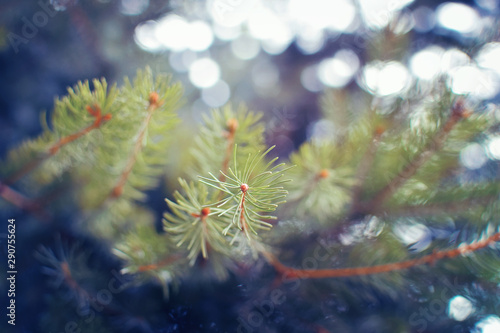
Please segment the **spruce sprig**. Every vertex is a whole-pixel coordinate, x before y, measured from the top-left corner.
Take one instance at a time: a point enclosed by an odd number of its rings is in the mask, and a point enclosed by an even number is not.
[[[201,182],[224,193],[225,197],[217,203],[215,207],[223,209],[218,216],[231,216],[231,222],[222,232],[227,235],[231,229],[235,227],[246,235],[249,240],[258,234],[257,230],[269,230],[273,225],[266,220],[273,220],[277,217],[266,214],[276,210],[279,204],[283,203],[287,193],[282,184],[290,180],[283,180],[284,173],[288,168],[284,168],[285,163],[275,164],[277,157],[266,163],[262,161],[274,146],[261,153],[249,154],[245,164],[240,168],[237,159],[237,146],[233,154],[234,168],[228,168],[228,174],[221,172],[225,180],[221,180],[211,173],[209,178],[200,176]]]
[[[200,252],[204,259],[208,259],[210,250],[225,253],[230,252],[229,243],[222,233],[226,222],[216,214],[220,211],[210,207],[208,188],[204,184],[191,182],[188,184],[185,180],[180,178],[179,182],[183,190],[184,195],[177,191],[173,194],[176,202],[166,199],[166,201],[172,213],[165,213],[163,221],[165,231],[170,235],[174,242],[179,247],[184,246],[189,253],[187,256],[193,266]]]
[[[193,178],[199,175],[205,175],[216,170],[221,170],[226,173],[232,162],[232,155],[235,145],[239,145],[238,154],[238,160],[265,148],[264,139],[264,127],[261,121],[262,114],[250,111],[242,104],[235,110],[229,104],[221,109],[215,109],[208,115],[203,116],[204,124],[199,129],[199,133],[194,140],[194,145],[190,152],[193,158],[191,170],[189,173]]]
[[[325,222],[327,219],[338,218],[344,211],[351,198],[351,189],[356,182],[353,169],[346,159],[342,152],[333,144],[329,142],[322,142],[314,141],[303,144],[298,151],[291,155],[290,160],[296,167],[290,170],[288,176],[295,181],[289,185],[290,194],[289,202],[296,205],[296,212],[301,216],[312,215],[321,222]]]
[[[135,274],[137,278],[137,282],[141,281],[146,281],[152,278],[158,280],[162,285],[166,297],[168,297],[169,285],[176,282],[176,280],[183,272],[186,266],[182,254],[178,253],[173,245],[165,235],[157,233],[151,225],[143,224],[136,226],[134,230],[130,230],[121,241],[117,243],[112,251],[119,258],[125,261],[124,267],[121,271],[122,274]]]

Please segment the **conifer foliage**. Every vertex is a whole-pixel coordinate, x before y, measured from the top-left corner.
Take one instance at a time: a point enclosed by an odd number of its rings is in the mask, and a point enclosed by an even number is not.
[[[169,161],[169,150],[173,142],[171,132],[179,121],[176,112],[181,102],[181,86],[171,83],[169,76],[154,76],[150,69],[138,72],[133,82],[126,79],[123,87],[109,86],[104,79],[81,83],[68,90],[68,95],[58,100],[42,135],[12,151],[1,167],[0,197],[47,220],[47,210],[30,197],[43,196],[49,186],[66,186],[74,201],[68,203],[66,198],[55,198],[79,210],[80,227],[109,242],[123,264],[122,274],[132,274],[139,282],[153,278],[161,282],[167,295],[171,286],[196,275],[224,279],[240,264],[250,265],[265,259],[283,279],[348,277],[392,272],[437,262],[442,259],[459,257],[491,246],[500,239],[497,228],[500,215],[498,178],[459,182],[464,173],[459,161],[460,152],[471,142],[482,143],[499,128],[499,123],[493,112],[472,105],[438,85],[429,99],[409,98],[409,111],[400,109],[396,102],[382,106],[367,102],[366,109],[354,111],[338,100],[338,92],[328,91],[323,98],[323,115],[341,129],[334,136],[314,137],[302,144],[286,163],[277,163],[277,158],[272,158],[273,148],[266,148],[261,114],[249,111],[243,106],[235,109],[230,105],[206,115],[190,147],[192,163],[183,167],[184,175],[178,179],[179,187],[167,200],[161,233],[155,230],[152,211],[139,203],[146,198],[145,191],[157,187]],[[411,216],[414,221],[425,216],[430,224],[439,224],[443,218],[469,222],[482,232],[482,239],[468,238],[464,244],[445,249],[430,246],[431,251],[417,258],[397,241],[393,229],[402,224],[401,216]],[[296,246],[294,262],[286,245],[288,237],[300,239],[301,233],[335,234],[337,244],[344,243],[350,256],[344,263],[346,268],[322,267],[314,270],[295,267],[301,253]],[[71,268],[66,260],[54,260],[52,251],[44,249],[37,255],[51,259],[51,273],[64,272],[63,279],[81,294],[86,292],[70,274]],[[359,248],[364,244],[366,234],[371,245],[377,248],[388,248],[398,253],[399,262],[391,262],[390,251],[377,252],[389,255],[356,268],[367,258]],[[292,220],[299,221],[297,230],[286,230]],[[377,232],[370,233],[371,223],[378,220]],[[309,251],[311,246],[304,237],[303,251]],[[482,267],[483,271],[500,267],[499,259],[493,267]],[[498,276],[490,275],[492,280],[499,283]],[[20,194],[27,187],[32,193]],[[350,228],[359,226],[357,234]]]

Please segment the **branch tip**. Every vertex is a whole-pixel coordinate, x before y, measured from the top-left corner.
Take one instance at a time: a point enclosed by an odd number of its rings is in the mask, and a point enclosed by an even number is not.
[[[230,135],[234,135],[239,125],[238,120],[234,118],[229,118],[227,122],[227,129]]]
[[[317,175],[319,179],[325,179],[329,177],[329,170],[325,169],[323,169],[317,174],[319,175]]]
[[[150,107],[159,107],[162,103],[159,99],[159,94],[155,91],[154,91],[149,94],[149,103]]]

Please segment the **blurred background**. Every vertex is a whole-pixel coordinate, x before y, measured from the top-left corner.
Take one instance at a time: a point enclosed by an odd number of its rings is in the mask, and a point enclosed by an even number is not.
[[[179,113],[188,123],[197,124],[202,113],[230,102],[234,104],[244,102],[251,108],[265,113],[268,144],[277,144],[278,153],[285,156],[310,137],[335,131],[333,124],[320,119],[318,97],[327,89],[338,89],[363,98],[372,96],[379,100],[395,101],[412,89],[424,95],[437,79],[444,81],[454,93],[466,95],[469,100],[486,108],[498,101],[500,90],[499,0],[454,1],[450,2],[423,0],[185,0],[160,1],[156,0],[53,0],[29,1],[1,0],[0,8],[0,157],[27,138],[40,134],[40,111],[52,109],[55,97],[66,94],[66,89],[79,81],[103,76],[110,82],[122,82],[124,75],[133,76],[137,69],[149,65],[156,71],[169,72],[184,85],[186,102]],[[209,302],[191,313],[186,308],[198,307],[192,304],[169,309],[170,324],[158,323],[159,331],[134,322],[123,330],[168,332],[213,331],[235,331],[240,323],[232,319],[225,324],[215,323],[212,329],[187,326],[186,321],[195,323],[210,302],[219,302],[215,308],[240,301],[242,290],[234,290],[234,297],[214,300],[214,294],[197,297]],[[486,145],[472,144],[461,153],[461,162],[468,170],[480,172],[488,162],[500,160],[500,136],[495,136]],[[498,313],[464,325],[446,326],[434,325],[431,331],[476,332],[490,333],[500,331],[500,318]],[[466,320],[475,311],[472,303],[459,295],[446,304],[446,316],[458,322]],[[389,332],[368,313],[365,321],[379,332]],[[421,315],[414,317],[413,331],[424,332]],[[381,311],[395,311],[399,305],[382,302]],[[23,332],[38,331],[38,317]],[[352,326],[346,332],[355,331],[356,314],[351,312]],[[36,312],[46,304],[38,300],[31,309]],[[157,203],[160,211],[164,207],[161,197]],[[158,307],[168,308],[160,299]],[[142,290],[142,299],[148,294]],[[369,299],[364,305],[371,307]]]
[[[410,88],[425,89],[427,83],[439,76],[447,81],[453,92],[484,101],[494,100],[500,89],[500,45],[497,41],[499,0],[485,0],[455,2],[396,0],[349,0],[327,1],[280,0],[272,1],[250,0],[172,1],[138,0],[98,0],[86,1],[68,0],[14,1],[4,0],[0,5],[0,108],[1,112],[0,137],[4,149],[39,131],[39,111],[52,109],[54,96],[66,94],[66,88],[80,80],[106,76],[109,82],[121,81],[124,75],[134,75],[137,68],[149,65],[155,70],[170,72],[185,85],[187,102],[179,114],[197,120],[200,114],[230,101],[236,104],[243,101],[255,110],[265,111],[267,117],[269,140],[278,144],[281,152],[286,154],[313,133],[317,118],[317,95],[328,88],[359,90],[381,97],[399,96]],[[493,155],[498,156],[497,140]]]

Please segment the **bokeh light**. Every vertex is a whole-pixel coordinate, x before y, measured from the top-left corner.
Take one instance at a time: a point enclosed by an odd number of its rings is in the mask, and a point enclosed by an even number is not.
[[[490,315],[476,323],[475,327],[472,331],[472,333],[496,333],[500,332],[500,319],[498,316],[494,315]]]
[[[387,0],[359,0],[359,4],[364,21],[367,26],[372,29],[381,29],[385,27],[389,24],[393,18],[396,12],[402,8],[412,3],[415,0],[401,0],[397,1]]]
[[[500,3],[498,0],[475,0],[475,3],[479,6],[484,9],[489,10],[493,12],[497,11],[499,9]]]
[[[401,93],[409,88],[411,83],[411,77],[406,67],[402,63],[394,61],[386,62],[374,61],[364,67],[361,79],[361,85],[370,92],[376,95],[383,96],[387,96]]]
[[[394,224],[396,225],[393,228],[393,233],[401,242],[407,246],[411,245],[413,250],[414,251],[419,252],[424,250],[430,245],[432,237],[431,236],[431,232],[428,227],[423,224],[410,221],[405,221]]]
[[[231,1],[211,0],[207,0],[206,7],[208,12],[212,18],[214,22],[222,26],[230,27],[234,27],[243,24],[247,20],[249,15],[253,10],[256,6],[260,4],[259,0]]]
[[[189,68],[197,59],[208,57],[214,49],[214,58],[231,53],[236,59],[228,61],[228,70],[232,72],[249,70],[245,64],[251,60],[284,53],[293,43],[302,55],[321,55],[318,59],[302,68],[300,78],[303,89],[316,93],[327,87],[340,89],[345,87],[354,79],[360,87],[377,96],[393,96],[407,91],[416,82],[421,82],[422,87],[428,87],[426,83],[443,76],[452,92],[481,100],[494,98],[500,91],[500,43],[492,42],[485,45],[475,53],[473,58],[457,48],[438,45],[428,45],[409,55],[406,61],[388,59],[383,61],[359,59],[357,48],[348,49],[344,46],[334,54],[321,54],[326,45],[345,35],[366,38],[366,28],[376,31],[389,26],[394,34],[402,35],[411,30],[422,32],[453,33],[464,38],[474,37],[482,31],[488,17],[482,17],[477,9],[469,5],[453,2],[446,2],[433,9],[422,5],[404,12],[400,11],[415,1],[411,0],[392,1],[388,0],[361,0],[357,3],[351,0],[330,1],[326,0],[289,0],[273,5],[261,0],[233,1],[213,0],[206,3],[207,15],[192,20],[172,13],[167,14],[155,21],[147,21],[138,25],[135,30],[135,42],[146,52],[170,52],[168,58],[173,70],[179,73],[192,72]],[[254,72],[252,78],[257,94],[262,96],[269,80],[259,80]],[[122,0],[123,5],[138,7],[150,0]],[[497,8],[483,0],[480,6],[484,8]],[[215,84],[218,80],[209,76],[206,81]],[[240,88],[234,91],[238,96]],[[195,74],[190,74],[190,82]]]
[[[468,318],[474,311],[474,307],[472,303],[466,298],[462,296],[458,295],[450,299],[448,306],[448,313],[449,317],[457,321],[462,321]]]
[[[259,41],[247,35],[243,35],[238,38],[233,40],[231,43],[231,49],[234,55],[238,58],[244,60],[249,60],[255,58],[258,54],[260,50],[260,46]]]
[[[228,102],[230,95],[230,87],[224,80],[220,80],[211,87],[202,89],[201,96],[204,103],[210,107],[214,108],[222,106]]]
[[[212,30],[210,26],[206,23],[198,20],[198,21],[191,22],[189,26],[188,33],[185,37],[187,40],[187,46],[190,50],[197,51],[203,51],[209,48],[212,43],[214,38]]]
[[[483,146],[477,143],[472,143],[463,149],[460,153],[460,160],[462,164],[467,168],[473,170],[481,168],[488,160],[485,150]]]
[[[187,72],[192,63],[198,58],[196,53],[192,51],[188,50],[184,50],[186,51],[178,52],[171,52],[169,56],[169,63],[174,70],[181,73]]]
[[[500,85],[499,78],[490,71],[483,70],[475,66],[471,65],[469,66],[465,66],[459,67],[450,72],[450,80],[449,84],[453,92],[457,94],[469,94],[472,96],[482,99],[486,99],[494,97],[500,91]]]
[[[189,79],[194,86],[201,88],[207,88],[213,86],[220,78],[220,68],[218,64],[213,60],[209,58],[202,58],[194,61],[189,68]]]
[[[188,29],[188,22],[184,18],[174,14],[169,14],[158,20],[158,24],[155,30],[155,34],[156,38],[160,41],[165,48],[176,51],[181,51],[187,48],[187,39],[185,38],[185,34]]]
[[[442,63],[442,70],[446,73],[450,73],[457,68],[463,66],[469,65],[471,61],[470,57],[462,51],[454,48],[448,50],[443,54]]]
[[[478,53],[476,57],[476,61],[479,66],[486,69],[490,69],[494,71],[500,76],[500,43],[496,42],[492,42],[494,43],[489,43],[483,46]]]
[[[410,61],[410,68],[413,74],[418,78],[422,80],[431,80],[435,78],[442,70],[441,61],[444,50],[440,47],[436,46],[432,46],[415,53],[412,57]]]
[[[184,18],[174,14],[168,14],[159,20],[155,32],[156,37],[166,49],[177,51],[188,49],[195,51],[202,51],[208,49],[211,45],[213,41],[213,33],[211,27],[206,23],[202,21],[197,21],[189,22]]]
[[[155,52],[163,50],[163,46],[161,43],[156,37],[155,33],[157,25],[156,21],[149,20],[140,24],[135,28],[134,35],[134,39],[137,45],[142,49],[149,52]]]
[[[500,160],[500,136],[496,136],[496,137],[491,138],[488,143],[487,150],[488,154],[491,158],[496,160]]]
[[[143,14],[142,13],[148,8],[149,4],[149,0],[121,0],[120,5],[120,11],[122,14],[131,16]]]
[[[296,43],[301,52],[306,55],[313,54],[321,50],[325,43],[325,34],[323,30],[309,29],[306,28],[298,32],[296,39]]]
[[[235,39],[241,35],[241,26],[231,27],[222,26],[216,23],[214,23],[212,28],[214,33],[215,37],[222,41],[230,41]]]
[[[307,1],[299,0],[290,0],[288,3],[288,8],[289,16],[296,22],[298,26],[315,30],[328,29],[336,31],[345,31],[354,21],[356,14],[355,8],[352,2],[348,0],[338,0],[334,1],[328,0],[311,0]]]
[[[359,68],[359,59],[353,51],[345,49],[337,52],[333,58],[327,58],[320,63],[318,67],[318,79],[325,85],[331,87],[340,88],[346,85],[354,76]]]
[[[437,22],[444,28],[450,30],[455,31],[466,36],[471,35],[476,36],[481,30],[481,21],[479,15],[475,9],[467,5],[453,2],[449,2],[439,6],[436,11]]]

